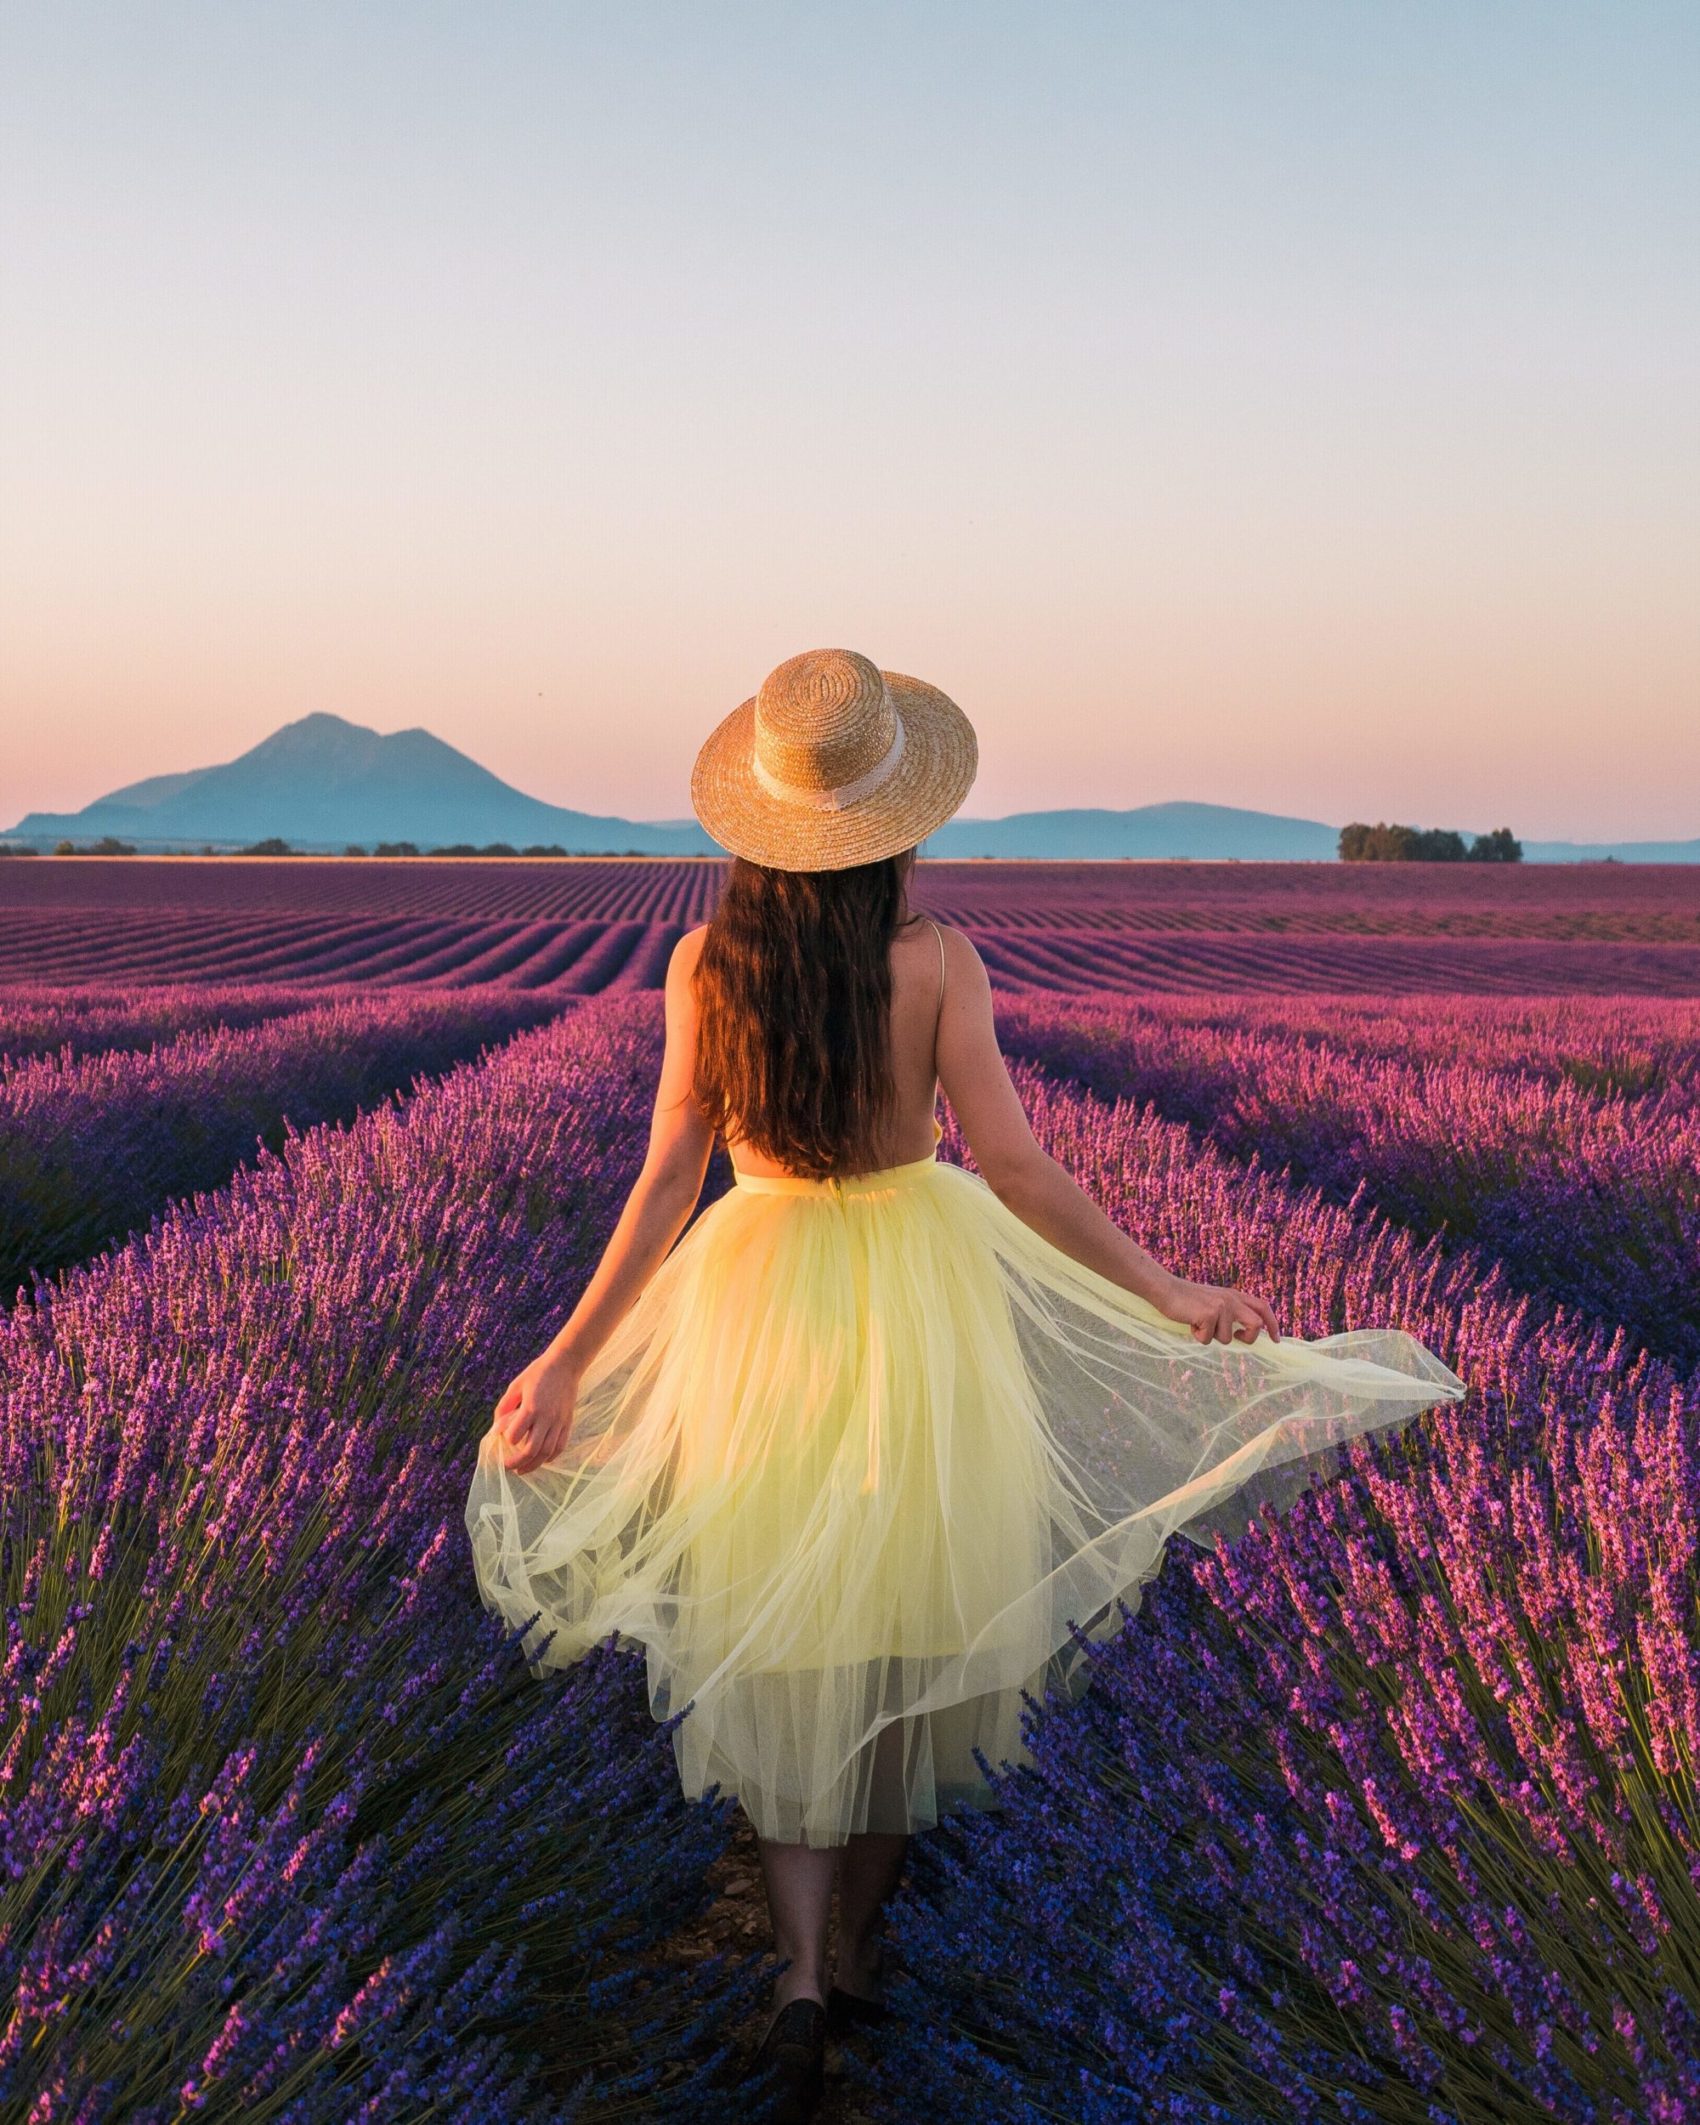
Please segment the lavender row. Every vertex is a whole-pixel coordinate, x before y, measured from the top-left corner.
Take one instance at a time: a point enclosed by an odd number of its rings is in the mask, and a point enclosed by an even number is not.
[[[725,1845],[723,1809],[680,1804],[670,1748],[649,1719],[639,1663],[609,1650],[541,1685],[472,1590],[461,1517],[477,1436],[503,1383],[557,1323],[596,1257],[643,1152],[658,1049],[654,1001],[578,1012],[347,1130],[316,1129],[238,1175],[224,1195],[173,1208],[145,1237],[39,1291],[0,1324],[0,1589],[0,1986],[15,2003],[0,2039],[0,2108],[7,2116],[162,2121],[189,2113],[312,2122],[440,2115],[475,2121],[715,2114],[716,2028],[751,2006],[757,1972],[716,1962],[675,1971],[657,1947],[704,1900],[703,1872]]]
[[[1095,1656],[1094,1686],[1075,1706],[1054,1700],[1033,1720],[1034,1768],[1004,1777],[1004,1808],[923,1842],[894,1923],[896,2025],[864,2072],[883,2118],[967,2113],[986,2120],[1375,2120],[1457,2125],[1499,2115],[1671,2125],[1700,2108],[1700,1982],[1692,1883],[1699,1878],[1700,1634],[1694,1528],[1700,1500],[1700,1398],[1659,1363],[1563,1315],[1538,1320],[1497,1268],[1235,1162],[1144,1108],[1103,1102],[1016,1065],[1040,1137],[1123,1226],[1184,1269],[1273,1293],[1286,1326],[1310,1335],[1387,1322],[1419,1334],[1473,1385],[1468,1400],[1346,1454],[1346,1472],[1218,1554],[1173,1554],[1136,1613]]]
[[[1414,1067],[1461,1066],[1526,1076],[1600,1097],[1658,1101],[1665,1108],[1700,1104],[1700,1002],[1689,998],[1416,996],[1383,999],[1305,994],[1250,996],[1230,990],[1146,999],[1104,997],[1096,1010],[1087,996],[1050,1006],[1056,1015],[1102,1028],[1102,1038],[1154,1047],[1170,1036],[1206,1032],[1340,1051],[1354,1057],[1401,1061]],[[1037,1007],[1011,1001],[1006,1007],[1009,1026],[1016,1031]]]
[[[46,1276],[143,1226],[170,1198],[219,1186],[260,1144],[279,1149],[289,1128],[347,1120],[425,1075],[434,1074],[555,1014],[560,1004],[499,989],[468,996],[372,995],[239,1027],[215,1024],[142,1052],[112,1051],[80,1058],[46,1056],[0,1076],[0,1293],[7,1301],[30,1273]]]
[[[1584,1090],[1571,1073],[1552,1081],[1493,1063],[1491,1037],[1483,1060],[1416,1063],[1291,1039],[1281,1021],[1220,1026],[1177,1021],[1149,1008],[1135,1019],[1103,1007],[1009,1004],[999,1014],[1005,1048],[1105,1096],[1144,1100],[1237,1156],[1280,1168],[1342,1203],[1360,1195],[1412,1229],[1476,1247],[1502,1262],[1514,1282],[1615,1325],[1680,1366],[1700,1365],[1700,1108],[1687,1075],[1635,1097]]]
[[[62,1063],[110,1050],[144,1050],[188,1033],[219,1026],[241,1028],[292,1014],[327,1000],[300,990],[248,984],[230,987],[174,986],[79,992],[32,986],[9,986],[0,992],[0,1078],[36,1058],[57,1057]]]

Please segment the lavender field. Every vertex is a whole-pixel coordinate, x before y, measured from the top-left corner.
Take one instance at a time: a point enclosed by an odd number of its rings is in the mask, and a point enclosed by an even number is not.
[[[1225,989],[1249,993],[1700,995],[1700,867],[1543,866],[1353,865],[922,862],[916,875],[917,902],[972,934],[999,986],[1013,993],[1088,990],[1131,995]],[[76,859],[0,862],[0,986],[40,982],[77,990],[133,982],[487,985],[589,994],[659,987],[673,942],[712,908],[722,865],[716,860]]]
[[[712,905],[712,864],[45,864],[0,866],[0,1203],[10,1304],[0,1319],[0,1984],[0,2115],[30,2120],[744,2118],[727,2048],[760,2000],[763,1967],[708,1910],[714,1886],[748,1887],[747,1842],[730,1810],[684,1806],[634,1658],[615,1650],[541,1685],[475,1601],[460,1519],[477,1439],[497,1391],[572,1305],[642,1155],[669,939]],[[1340,1473],[1229,1550],[1172,1554],[1074,1704],[1033,1708],[1034,1767],[1005,1777],[1005,1807],[922,1839],[893,1919],[892,2023],[878,2050],[852,2051],[838,2113],[876,2120],[1128,2120],[1675,2123],[1700,2114],[1700,1571],[1700,879],[1610,869],[1453,880],[1306,866],[962,866],[924,868],[918,898],[974,935],[997,983],[1000,1036],[1039,1136],[1125,1228],[1185,1272],[1260,1287],[1301,1334],[1390,1322],[1414,1331],[1471,1384],[1469,1399],[1349,1452]]]

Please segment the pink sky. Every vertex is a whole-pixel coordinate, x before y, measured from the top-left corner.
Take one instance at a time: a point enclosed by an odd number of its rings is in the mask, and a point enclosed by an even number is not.
[[[787,654],[841,644],[944,686],[977,723],[983,764],[967,812],[1180,799],[1596,839],[1700,835],[1699,16],[1671,7],[1337,8],[878,6],[849,11],[516,5],[499,13],[165,6],[142,17],[72,4],[0,15],[0,827],[30,809],[70,809],[131,778],[225,759],[313,708],[389,730],[421,723],[535,796],[592,811],[682,817],[699,738]]]

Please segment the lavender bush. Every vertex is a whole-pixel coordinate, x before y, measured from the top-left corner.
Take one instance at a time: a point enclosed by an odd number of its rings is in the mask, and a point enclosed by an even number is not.
[[[538,1684],[472,1590],[461,1522],[474,1445],[501,1385],[556,1324],[603,1243],[641,1154],[658,1053],[655,999],[576,1014],[348,1129],[295,1134],[219,1194],[174,1207],[146,1236],[26,1299],[0,1326],[0,1981],[14,2005],[0,2036],[0,2114],[25,2120],[176,2120],[192,2114],[293,2121],[713,2116],[722,2025],[751,2004],[759,1972],[710,1961],[687,1974],[657,1956],[668,1932],[702,1903],[704,1869],[725,1843],[724,1811],[681,1804],[666,1737],[649,1719],[639,1663],[606,1650],[553,1684]]]
[[[1222,1148],[1279,1167],[1341,1202],[1365,1199],[1415,1230],[1473,1244],[1502,1263],[1516,1283],[1584,1310],[1683,1367],[1700,1363],[1700,1071],[1669,1067],[1687,1052],[1680,1036],[1646,1057],[1652,1088],[1638,1096],[1583,1087],[1576,1065],[1551,1079],[1499,1064],[1489,1017],[1476,1059],[1406,1061],[1290,1039],[1281,1020],[1213,1026],[1170,1021],[1149,1010],[1130,1026],[1123,1014],[1087,1008],[1011,1005],[1000,1017],[1007,1048],[1106,1096],[1148,1100],[1170,1119],[1189,1122]],[[1601,1079],[1632,1071],[1635,1050],[1620,1051]],[[1477,1007],[1457,1006],[1451,1017],[1469,1024]]]
[[[1473,1384],[1470,1400],[1351,1450],[1347,1480],[1321,1487],[1226,1551],[1173,1555],[1141,1608],[1092,1658],[1093,1688],[1036,1711],[1034,1768],[1005,1777],[1005,1809],[923,1846],[894,1922],[896,2027],[869,2072],[882,2117],[969,2114],[988,2119],[1371,2119],[1440,2125],[1520,2117],[1674,2124],[1700,2108],[1700,1965],[1693,1954],[1700,1834],[1693,1798],[1700,1706],[1694,1529],[1700,1398],[1665,1367],[1563,1314],[1539,1314],[1479,1257],[1447,1258],[1379,1219],[1238,1166],[1147,1110],[1107,1104],[1017,1068],[1042,1137],[1118,1219],[1170,1260],[1276,1293],[1284,1320],[1309,1335],[1390,1319],[1424,1337]]]
[[[286,1126],[347,1119],[408,1084],[554,1015],[560,1004],[500,989],[467,996],[389,994],[346,1000],[239,1028],[220,1025],[186,1032],[143,1053],[115,1050],[81,1058],[47,1056],[0,1075],[0,1296],[8,1301],[30,1271],[45,1276],[142,1226],[170,1197],[218,1185],[262,1143],[278,1149]]]

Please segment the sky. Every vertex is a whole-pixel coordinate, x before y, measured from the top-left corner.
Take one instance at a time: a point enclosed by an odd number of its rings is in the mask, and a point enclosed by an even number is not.
[[[214,764],[314,709],[389,731],[422,724],[534,796],[592,812],[682,818],[698,744],[786,656],[837,645],[941,686],[975,721],[982,765],[965,813],[1180,800],[1596,840],[1700,835],[1700,11],[1691,2],[1183,0],[859,0],[847,7],[717,1],[147,5],[0,0],[0,827],[153,773]]]

